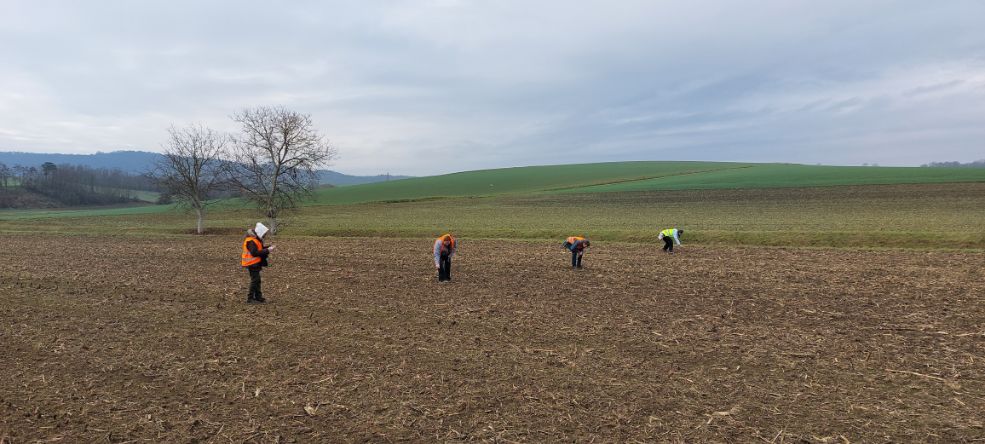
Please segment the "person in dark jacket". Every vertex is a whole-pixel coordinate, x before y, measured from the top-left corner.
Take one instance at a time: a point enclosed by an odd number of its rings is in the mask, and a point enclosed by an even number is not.
[[[586,248],[590,247],[590,241],[586,238],[578,236],[572,236],[567,238],[565,242],[562,244],[562,248],[569,250],[572,254],[571,262],[573,269],[582,269],[582,259]]]
[[[247,231],[246,237],[243,242],[243,249],[241,257],[241,266],[247,269],[251,278],[247,300],[247,303],[264,303],[266,301],[262,294],[261,285],[261,277],[260,275],[262,268],[268,266],[267,259],[271,251],[275,250],[276,246],[272,245],[264,247],[263,240],[269,229],[261,223],[258,222],[254,228]]]

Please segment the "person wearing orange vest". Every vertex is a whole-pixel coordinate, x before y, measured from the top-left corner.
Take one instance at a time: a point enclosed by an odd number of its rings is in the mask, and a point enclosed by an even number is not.
[[[456,246],[456,241],[454,237],[449,234],[444,234],[436,239],[434,245],[433,250],[435,266],[438,271],[438,282],[451,281],[451,259],[455,252]]]
[[[263,267],[267,266],[267,256],[276,248],[273,244],[266,248],[263,244],[264,236],[268,233],[269,229],[263,224],[258,222],[254,228],[248,230],[242,245],[241,266],[247,269],[251,278],[247,302],[251,304],[256,303],[262,303],[266,302],[261,290],[261,278],[260,273]]]
[[[572,258],[571,260],[573,269],[582,269],[582,259],[586,248],[590,247],[590,240],[580,236],[569,236],[562,245],[562,248],[569,250],[572,254]]]
[[[658,240],[663,240],[664,244],[663,251],[673,254],[674,242],[679,246],[681,245],[680,236],[684,234],[684,229],[670,228],[661,231],[658,236]]]

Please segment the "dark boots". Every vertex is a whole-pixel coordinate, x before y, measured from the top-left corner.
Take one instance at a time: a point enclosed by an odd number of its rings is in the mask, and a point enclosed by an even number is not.
[[[249,269],[250,281],[249,293],[248,294],[247,303],[264,303],[265,301],[262,295],[261,286],[260,270]]]

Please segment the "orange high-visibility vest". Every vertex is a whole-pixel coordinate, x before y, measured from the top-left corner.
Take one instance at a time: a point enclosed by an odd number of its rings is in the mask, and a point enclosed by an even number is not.
[[[248,248],[248,243],[252,242],[256,245],[257,251],[262,250],[263,246],[260,240],[254,237],[247,237],[244,241],[242,246],[241,265],[243,267],[247,267],[261,262],[262,259],[259,257],[254,257],[250,252]]]
[[[577,241],[581,241],[586,239],[584,237],[576,236],[571,236],[566,239],[566,243],[573,244]]]

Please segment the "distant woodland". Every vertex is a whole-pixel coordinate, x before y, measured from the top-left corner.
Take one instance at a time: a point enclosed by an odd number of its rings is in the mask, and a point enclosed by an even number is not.
[[[0,162],[0,208],[44,208],[74,206],[107,205],[125,204],[139,201],[141,196],[146,196],[150,192],[158,192],[158,186],[152,178],[145,175],[127,173],[117,169],[102,169],[79,165],[57,164],[46,162],[38,166],[8,165]]]
[[[959,168],[985,168],[985,159],[971,162],[963,163],[955,161],[935,162],[930,162],[932,163],[922,165],[922,167],[936,167]]]

